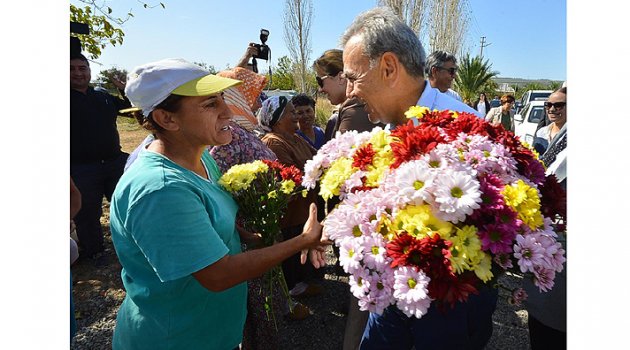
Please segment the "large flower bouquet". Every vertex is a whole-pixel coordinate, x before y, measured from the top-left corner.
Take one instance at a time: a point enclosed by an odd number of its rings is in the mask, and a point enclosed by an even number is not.
[[[244,220],[244,225],[247,229],[260,234],[263,246],[270,246],[281,240],[280,219],[292,196],[305,192],[301,187],[302,177],[301,171],[294,166],[285,166],[278,162],[265,160],[258,160],[249,163],[234,165],[219,179],[219,183],[231,194],[239,206],[239,216]],[[281,267],[275,266],[263,276],[263,287],[259,292],[263,294],[265,299],[265,308],[268,318],[273,319],[275,325],[275,316],[273,312],[273,295],[274,288],[280,288],[288,303],[289,310],[293,305]]]
[[[495,127],[471,114],[446,111],[433,111],[417,106],[406,112],[407,118],[417,118],[417,125],[411,120],[391,131],[376,128],[370,132],[348,132],[341,134],[323,146],[312,160],[306,163],[303,185],[312,189],[319,183],[321,196],[327,200],[337,195],[342,200],[325,218],[325,231],[339,248],[339,263],[349,275],[351,292],[358,298],[360,309],[380,313],[393,303],[408,316],[422,317],[434,301],[441,310],[464,301],[484,283],[494,285],[499,274],[507,270],[532,279],[542,292],[553,288],[555,273],[563,270],[564,251],[557,239],[555,222],[565,217],[565,208],[558,205],[564,193],[553,176],[546,177],[544,167],[535,154],[501,126]],[[521,289],[515,296],[524,296]]]

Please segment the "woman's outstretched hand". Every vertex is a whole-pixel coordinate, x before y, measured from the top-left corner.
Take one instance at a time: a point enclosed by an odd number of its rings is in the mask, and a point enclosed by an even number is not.
[[[304,226],[302,235],[306,238],[309,243],[309,247],[301,251],[301,263],[305,265],[307,258],[308,258],[316,269],[326,265],[325,258],[326,245],[327,246],[333,243],[322,235],[323,226],[317,221],[317,207],[315,203],[311,203],[309,209],[309,217]]]

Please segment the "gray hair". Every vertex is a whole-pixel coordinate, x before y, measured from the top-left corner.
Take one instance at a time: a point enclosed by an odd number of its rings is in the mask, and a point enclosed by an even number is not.
[[[372,68],[383,53],[388,52],[394,53],[398,58],[403,66],[409,74],[415,77],[423,77],[426,57],[425,51],[418,37],[411,28],[398,18],[389,8],[383,7],[378,7],[361,13],[346,30],[341,38],[340,43],[343,48],[349,39],[357,35],[362,35],[363,41],[363,53],[370,59],[370,68]]]
[[[432,71],[431,73],[433,67],[443,67],[444,63],[451,61],[455,64],[457,64],[457,60],[455,56],[450,53],[445,51],[437,50],[432,53],[427,57],[426,66],[426,72],[428,77],[432,77]]]

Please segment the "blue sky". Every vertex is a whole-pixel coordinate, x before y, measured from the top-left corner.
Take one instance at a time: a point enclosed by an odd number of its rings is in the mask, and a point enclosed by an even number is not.
[[[261,28],[269,29],[270,35],[267,44],[271,47],[273,65],[280,56],[288,55],[283,38],[283,17],[284,1],[275,0],[262,2],[249,0],[213,1],[176,1],[162,0],[167,8],[144,9],[136,0],[113,0],[106,3],[114,9],[114,14],[121,16],[133,8],[134,17],[124,24],[125,40],[122,46],[106,46],[102,55],[93,66],[93,79],[100,70],[115,66],[129,70],[137,65],[167,57],[181,57],[191,61],[205,62],[221,69],[229,65],[234,66],[249,42],[259,42],[259,32]],[[514,77],[532,79],[566,80],[566,0],[530,0],[526,1],[494,0],[469,0],[470,24],[465,47],[473,54],[478,54],[482,35],[490,45],[484,48],[484,58],[488,59],[500,77]],[[350,1],[330,0],[314,0],[311,33],[311,62],[326,49],[337,47],[339,38],[345,29],[359,13],[377,5],[375,0]],[[259,70],[267,72],[267,66],[264,61],[259,61]]]

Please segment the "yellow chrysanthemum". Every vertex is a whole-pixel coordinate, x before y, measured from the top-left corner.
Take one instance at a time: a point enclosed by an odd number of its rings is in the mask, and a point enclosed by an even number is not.
[[[420,106],[411,106],[405,113],[405,115],[408,119],[415,118],[421,119],[424,115],[430,113],[430,112],[429,108]]]
[[[394,227],[400,230],[403,230],[416,237],[420,238],[433,235],[435,233],[439,233],[441,238],[448,239],[453,229],[453,225],[434,216],[429,205],[410,205],[397,212],[396,216],[393,223]]]
[[[478,278],[484,282],[489,281],[494,276],[491,270],[491,266],[492,262],[490,255],[483,252],[481,252],[473,262],[472,267],[474,272]]]
[[[533,230],[542,226],[543,224],[543,217],[540,208],[540,200],[537,189],[527,185],[524,181],[520,180],[509,186],[505,186],[504,190],[501,192],[504,198],[505,203],[516,211],[519,218]]]
[[[381,218],[376,226],[376,232],[381,234],[387,241],[389,241],[395,238],[396,232],[395,228],[392,223],[390,217],[384,214],[381,217]]]
[[[292,180],[283,180],[281,183],[281,191],[286,194],[288,194],[292,193],[295,188],[295,182]]]
[[[451,255],[450,259],[451,265],[457,274],[461,274],[465,270],[471,270],[468,260],[460,249],[453,244],[450,249]]]
[[[263,162],[258,160],[253,162],[242,164],[234,165],[219,179],[219,183],[230,192],[235,192],[248,188],[252,181],[256,178],[257,174],[267,172],[269,167]]]
[[[276,190],[273,190],[269,192],[268,195],[269,198],[277,198],[278,195]]]
[[[473,226],[465,226],[462,228],[455,228],[456,233],[451,236],[450,241],[452,242],[451,251],[452,254],[451,261],[457,273],[461,273],[464,270],[473,270],[476,261],[478,261],[484,254],[481,250],[481,242],[477,235],[477,229]]]
[[[328,170],[322,175],[320,182],[320,194],[325,201],[340,194],[340,188],[353,172],[352,163],[352,159],[343,157],[338,159],[333,162]]]

